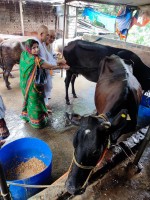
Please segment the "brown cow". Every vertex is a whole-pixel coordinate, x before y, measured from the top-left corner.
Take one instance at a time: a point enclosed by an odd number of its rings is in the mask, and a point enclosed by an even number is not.
[[[68,178],[66,184],[67,191],[72,194],[77,194],[85,190],[89,177],[94,172],[95,166],[99,165],[99,161],[102,161],[104,155],[106,150],[110,143],[116,144],[118,138],[123,134],[135,131],[137,123],[138,106],[139,106],[142,94],[141,86],[137,80],[132,73],[131,66],[127,65],[121,58],[113,54],[112,56],[104,58],[100,64],[100,71],[98,80],[96,85],[95,96],[95,104],[98,115],[93,117],[93,115],[82,117],[76,114],[76,120],[79,124],[79,128],[74,136],[73,142],[74,150],[73,160],[72,165],[70,168]],[[128,113],[131,120],[127,120]]]
[[[24,43],[29,37],[24,36],[22,37],[17,37],[19,38],[5,40],[0,43],[0,66],[3,70],[3,75],[7,89],[11,89],[10,85],[10,81],[9,83],[8,78],[12,69],[14,65],[19,63],[21,53],[24,49]]]

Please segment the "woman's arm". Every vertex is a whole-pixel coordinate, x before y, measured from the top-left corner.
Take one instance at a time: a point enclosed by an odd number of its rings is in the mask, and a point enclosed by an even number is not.
[[[61,66],[56,65],[52,65],[46,62],[45,62],[40,66],[45,69],[51,69],[49,70],[53,69],[52,70],[58,69],[62,69]]]
[[[65,64],[65,65],[60,64],[54,65],[52,65],[46,62],[45,62],[40,66],[45,69],[51,69],[49,70],[53,69],[51,70],[60,69],[69,69],[70,67],[69,66]]]

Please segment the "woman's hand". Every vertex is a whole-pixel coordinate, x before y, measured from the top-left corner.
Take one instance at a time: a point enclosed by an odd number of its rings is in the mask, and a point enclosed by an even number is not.
[[[61,60],[60,58],[57,62],[58,65],[62,65],[66,64],[66,61],[63,57]]]
[[[57,52],[56,55],[57,55],[57,59],[62,59],[63,56],[62,55],[60,52]]]
[[[66,64],[59,64],[60,69],[63,69],[67,70],[71,67]]]

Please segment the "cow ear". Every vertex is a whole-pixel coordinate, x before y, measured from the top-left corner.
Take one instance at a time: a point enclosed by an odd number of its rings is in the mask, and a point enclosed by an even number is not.
[[[125,64],[129,65],[134,66],[134,62],[130,59],[130,60],[123,59],[125,63]]]
[[[78,143],[78,130],[74,135],[73,140],[73,144],[74,148],[76,148]]]
[[[69,124],[70,123],[74,125],[79,126],[81,121],[82,116],[78,115],[80,114],[72,113],[70,114],[66,112],[65,115],[66,120],[66,124]]]

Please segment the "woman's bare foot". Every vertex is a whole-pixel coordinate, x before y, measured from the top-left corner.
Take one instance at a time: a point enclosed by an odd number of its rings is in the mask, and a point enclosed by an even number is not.
[[[52,113],[51,107],[48,105],[46,105],[47,109],[47,111],[48,113]]]

